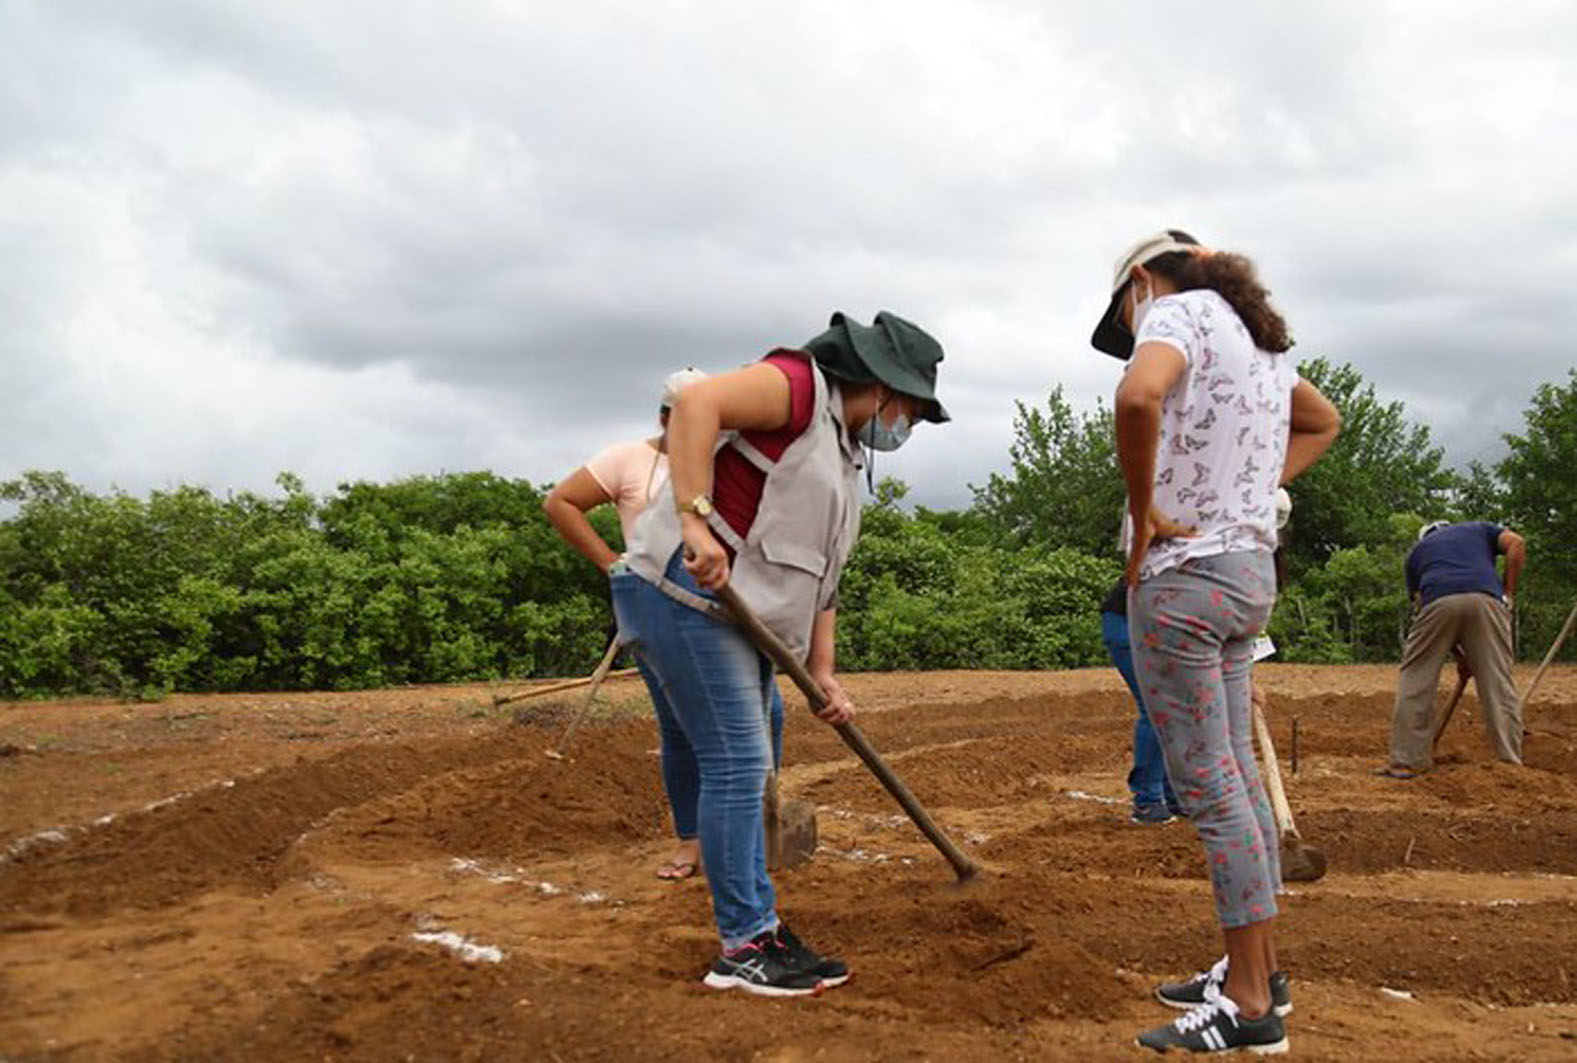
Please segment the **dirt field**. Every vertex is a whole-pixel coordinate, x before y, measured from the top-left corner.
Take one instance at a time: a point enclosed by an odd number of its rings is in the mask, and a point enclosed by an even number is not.
[[[823,847],[809,866],[777,877],[783,914],[812,942],[851,961],[856,979],[820,998],[778,1002],[710,992],[696,984],[715,949],[704,883],[662,884],[651,873],[668,848],[652,728],[638,681],[612,683],[602,718],[582,731],[571,762],[545,758],[575,697],[531,702],[533,720],[518,724],[483,685],[342,694],[173,698],[160,704],[56,703],[0,707],[0,1061],[893,1060],[1139,1059],[1132,1034],[1172,1016],[1148,997],[1153,982],[1207,965],[1220,953],[1200,849],[1187,824],[1142,829],[1126,822],[1125,767],[1133,707],[1113,670],[1047,674],[949,673],[850,677],[864,729],[944,826],[989,869],[982,882],[964,889],[859,764],[791,697],[784,792],[818,803]],[[1261,667],[1284,765],[1298,720],[1298,772],[1286,776],[1303,835],[1330,855],[1331,875],[1290,891],[1279,931],[1283,964],[1293,975],[1292,1051],[1309,1060],[1577,1059],[1577,668],[1554,671],[1528,711],[1527,769],[1492,764],[1471,693],[1458,711],[1436,773],[1405,784],[1371,776],[1386,747],[1393,669]],[[457,941],[491,952],[462,959]]]

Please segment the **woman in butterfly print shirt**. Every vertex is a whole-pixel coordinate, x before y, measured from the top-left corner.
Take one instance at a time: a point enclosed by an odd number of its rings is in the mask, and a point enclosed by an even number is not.
[[[1177,792],[1205,847],[1228,958],[1221,987],[1230,1019],[1264,1023],[1265,1038],[1285,1037],[1271,1007],[1269,980],[1277,968],[1272,935],[1279,878],[1275,825],[1253,755],[1250,708],[1251,644],[1274,604],[1275,491],[1310,465],[1334,440],[1341,420],[1329,402],[1295,373],[1287,330],[1245,258],[1172,243],[1134,262],[1108,313],[1132,335],[1132,358],[1115,400],[1118,443],[1135,531],[1129,544],[1130,634],[1139,680]]]

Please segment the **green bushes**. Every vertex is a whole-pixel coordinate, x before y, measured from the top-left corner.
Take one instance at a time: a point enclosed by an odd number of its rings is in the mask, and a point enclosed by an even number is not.
[[[949,522],[923,510],[911,517],[897,507],[905,488],[889,479],[879,487],[877,503],[867,509],[861,539],[845,571],[840,589],[839,666],[857,670],[913,670],[931,668],[1029,669],[1081,666],[1105,660],[1099,633],[1099,604],[1120,570],[1116,560],[1098,560],[1072,549],[1050,549],[1037,545],[1016,549],[978,543],[943,528]]]
[[[320,500],[287,473],[276,498],[181,487],[139,499],[120,492],[94,496],[58,473],[31,472],[0,487],[12,514],[0,523],[0,698],[83,692],[152,697],[165,692],[329,688],[584,673],[595,663],[611,629],[606,581],[553,534],[532,485],[483,472],[344,485]],[[1122,495],[1106,408],[1079,415],[1054,391],[1044,412],[1019,405],[1009,471],[992,476],[965,511],[904,511],[902,483],[882,481],[840,586],[839,663],[845,669],[1052,668],[1104,663],[1097,608],[1121,568],[1114,543]],[[1441,517],[1492,519],[1526,535],[1530,556],[1516,613],[1524,657],[1543,653],[1567,613],[1577,581],[1577,375],[1535,391],[1522,433],[1506,433],[1507,458],[1463,475],[1445,469],[1425,427],[1408,423],[1400,403],[1381,403],[1355,370],[1314,361],[1303,368],[1344,411],[1344,433],[1328,457],[1292,485],[1294,505],[1281,598],[1270,628],[1285,660],[1327,663],[1396,659],[1409,620],[1401,567],[1422,521]],[[591,515],[600,532],[617,542],[617,520],[607,508]]]
[[[540,493],[528,484],[479,473],[343,486],[327,500],[314,499],[293,476],[280,477],[283,499],[216,495],[188,486],[141,500],[121,493],[92,496],[56,473],[33,473],[0,487],[0,496],[18,508],[0,527],[0,696],[15,698],[79,692],[151,697],[173,690],[329,689],[583,671],[589,669],[605,643],[610,622],[603,577],[560,544],[540,512]],[[609,535],[616,534],[610,513],[593,517]]]

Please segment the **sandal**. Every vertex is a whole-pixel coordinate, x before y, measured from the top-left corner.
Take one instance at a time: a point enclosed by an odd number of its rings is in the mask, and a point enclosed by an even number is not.
[[[1402,765],[1389,764],[1374,770],[1373,774],[1383,777],[1400,780],[1411,780],[1419,777],[1424,773]]]
[[[680,881],[695,876],[699,870],[698,863],[691,861],[678,860],[680,861],[669,861],[659,867],[656,873],[657,878],[664,881]]]

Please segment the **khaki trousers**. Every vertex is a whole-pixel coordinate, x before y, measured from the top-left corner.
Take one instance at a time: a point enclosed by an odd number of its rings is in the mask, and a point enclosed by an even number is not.
[[[1401,666],[1390,747],[1390,762],[1425,771],[1431,766],[1435,719],[1433,709],[1441,667],[1455,645],[1460,645],[1471,669],[1488,737],[1500,760],[1520,764],[1523,732],[1521,707],[1511,676],[1512,653],[1510,611],[1500,600],[1481,593],[1463,593],[1437,598],[1418,613],[1408,634]]]

